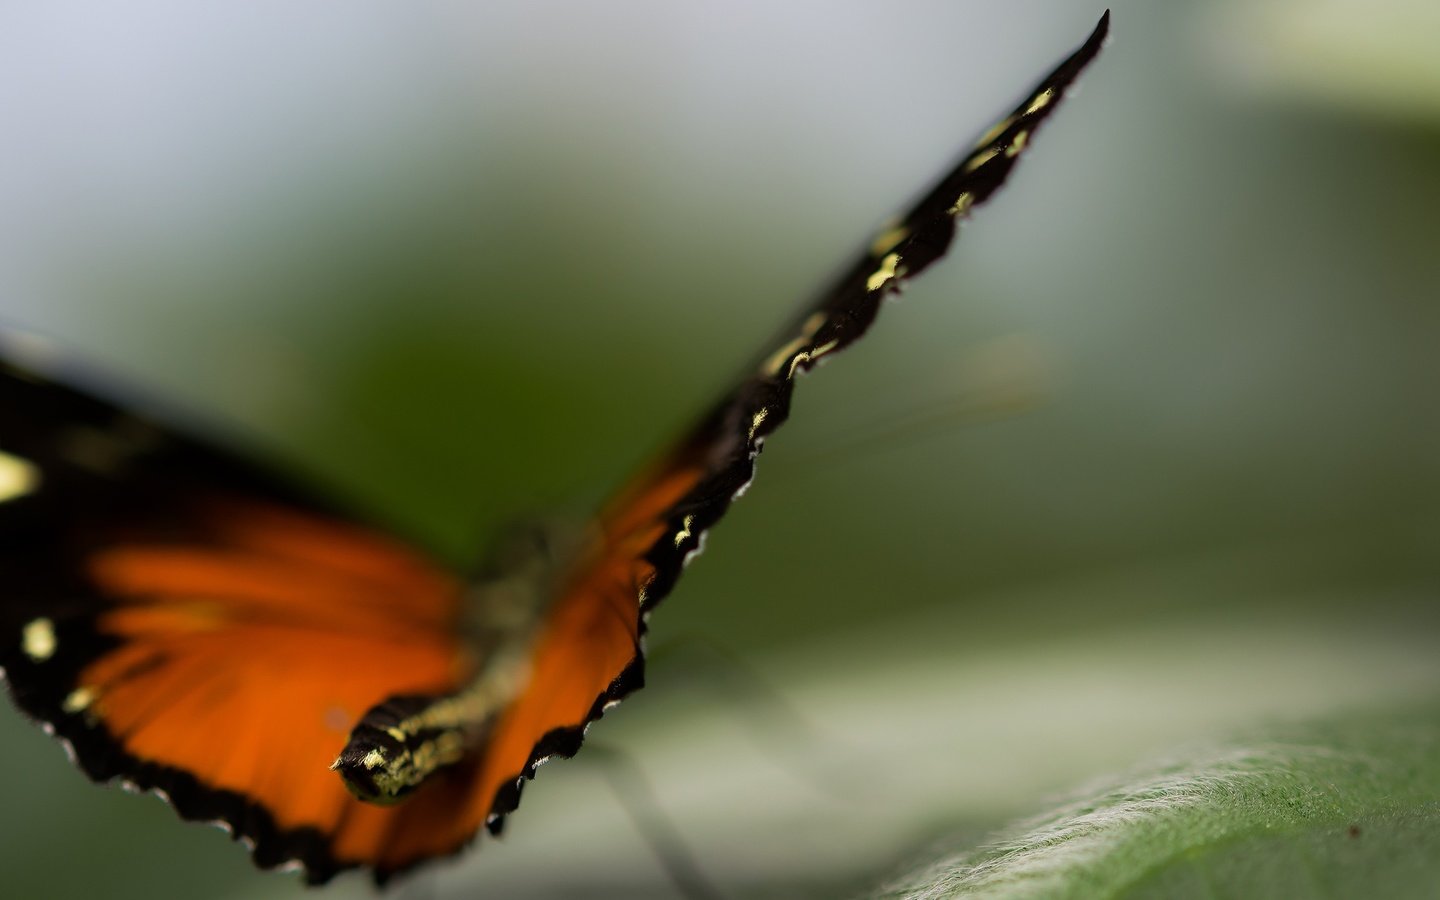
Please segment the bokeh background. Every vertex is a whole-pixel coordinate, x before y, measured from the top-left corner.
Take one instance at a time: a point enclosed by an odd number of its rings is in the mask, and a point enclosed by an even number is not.
[[[1440,14],[1428,0],[1205,0],[1165,3],[1116,2],[1113,42],[997,199],[967,227],[950,261],[915,283],[864,343],[800,387],[794,422],[768,446],[757,480],[653,622],[651,685],[590,732],[648,772],[660,809],[719,886],[748,897],[861,890],[940,834],[986,830],[1037,808],[1048,794],[1229,727],[1379,705],[1434,702],[1440,690],[1440,408],[1440,63]],[[466,563],[507,522],[550,509],[584,510],[687,423],[851,249],[1087,34],[1102,7],[1073,0],[728,3],[7,4],[0,11],[0,317],[59,339],[81,359]],[[288,876],[260,874],[216,831],[178,825],[161,803],[88,786],[51,742],[8,709],[0,715],[6,786],[0,810],[0,870],[13,896],[264,897],[300,893]],[[504,839],[408,883],[409,896],[665,896],[674,889],[584,753],[544,770]]]

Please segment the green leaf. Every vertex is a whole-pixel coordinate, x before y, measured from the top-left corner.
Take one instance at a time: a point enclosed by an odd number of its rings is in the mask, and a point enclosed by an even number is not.
[[[1301,727],[1273,728],[1191,752],[1105,784],[1092,785],[1070,801],[1013,828],[980,847],[947,853],[882,890],[880,896],[914,898],[979,897],[1327,897],[1434,897],[1440,888],[1440,710],[1433,705],[1420,709],[1352,716]]]

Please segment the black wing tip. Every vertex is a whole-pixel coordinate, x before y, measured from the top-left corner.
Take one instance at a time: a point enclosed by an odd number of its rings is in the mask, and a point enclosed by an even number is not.
[[[1091,34],[1082,45],[1078,52],[1087,60],[1096,56],[1099,52],[1108,42],[1110,35],[1111,10],[1107,8],[1102,14]]]
[[[1081,72],[1087,68],[1109,41],[1111,12],[1107,7],[1085,41],[1056,66],[1040,83],[1038,88],[1042,89],[1047,86],[1064,88],[1077,79]]]
[[[1081,45],[1064,60],[1046,80],[1046,82],[1072,80],[1095,59],[1108,42],[1110,34],[1111,10],[1107,8],[1102,14],[1090,34]]]

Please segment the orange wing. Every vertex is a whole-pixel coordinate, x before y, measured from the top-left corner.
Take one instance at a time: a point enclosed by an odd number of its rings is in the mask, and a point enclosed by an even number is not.
[[[183,818],[220,821],[249,843],[261,867],[297,862],[316,883],[347,867],[370,866],[378,880],[464,846],[483,824],[497,832],[541,760],[575,753],[589,723],[642,682],[645,616],[668,594],[705,535],[749,483],[763,442],[788,416],[795,379],[862,336],[883,302],[946,252],[960,220],[995,191],[1106,36],[1108,13],[1085,44],[1045,79],[789,328],[748,375],[676,449],[624,491],[601,517],[601,537],[552,598],[529,652],[528,678],[469,757],[436,773],[396,806],[373,806],[353,798],[330,766],[367,710],[398,696],[444,697],[465,684],[481,664],[460,636],[462,584],[410,548],[352,521],[226,454],[19,368],[0,366],[0,622],[0,661],[15,703],[66,742],[88,776],[164,793]]]
[[[9,586],[0,610],[8,640],[0,657],[15,702],[66,742],[88,776],[163,794],[185,818],[224,823],[266,867],[297,861],[317,883],[346,867],[372,866],[381,876],[464,846],[480,824],[465,818],[478,767],[455,766],[399,807],[384,808],[357,801],[329,768],[355,724],[372,706],[397,693],[445,693],[465,681],[475,664],[455,632],[462,584],[408,547],[339,516],[214,449],[156,428],[127,413],[25,371],[5,366],[0,376],[0,468],[23,473],[0,501],[0,578]]]
[[[957,165],[904,216],[888,227],[818,301],[806,307],[735,390],[723,398],[679,446],[625,490],[602,515],[602,546],[559,594],[534,652],[531,681],[500,722],[486,751],[477,805],[489,811],[492,829],[518,804],[520,786],[544,758],[574,754],[590,722],[643,682],[642,640],[648,613],[670,593],[687,560],[701,549],[704,536],[751,481],[764,440],[788,418],[795,379],[848,346],[868,330],[884,300],[946,253],[960,221],[1000,187],[1044,120],[1058,108],[1068,87],[1099,51],[1108,33],[1108,11],[1086,42],[1035,87],[1013,111],[988,131]]]

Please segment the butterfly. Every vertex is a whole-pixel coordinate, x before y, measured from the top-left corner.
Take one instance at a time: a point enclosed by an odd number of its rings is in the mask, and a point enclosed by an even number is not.
[[[947,253],[961,221],[998,189],[1108,36],[1108,11],[1082,46],[1055,68],[904,215],[888,225],[816,301],[802,309],[733,389],[667,452],[619,491],[587,530],[559,539],[520,541],[486,577],[468,580],[333,504],[219,447],[54,378],[22,337],[6,336],[0,374],[0,660],[12,701],[62,742],[88,778],[160,794],[183,819],[218,823],[247,845],[259,867],[294,866],[317,885],[346,869],[367,868],[379,883],[428,860],[455,854],[484,829],[497,835],[542,761],[576,754],[590,724],[643,683],[646,617],[667,596],[711,529],[749,485],[764,442],[788,418],[796,379],[862,337],[888,297]]]

